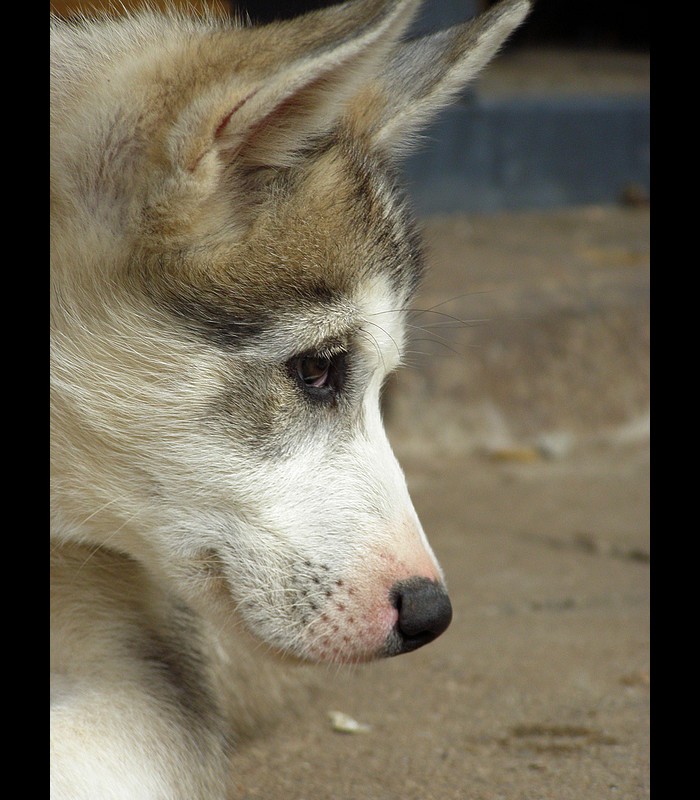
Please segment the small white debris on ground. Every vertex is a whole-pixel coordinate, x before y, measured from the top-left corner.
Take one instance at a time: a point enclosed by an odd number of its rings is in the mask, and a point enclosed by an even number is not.
[[[370,732],[371,726],[359,722],[342,712],[333,710],[329,712],[329,716],[333,730],[342,733],[350,733],[354,734]]]

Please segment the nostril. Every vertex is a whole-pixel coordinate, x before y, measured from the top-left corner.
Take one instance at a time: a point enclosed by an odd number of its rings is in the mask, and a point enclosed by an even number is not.
[[[396,628],[401,640],[400,652],[410,652],[432,641],[446,630],[452,620],[452,607],[446,591],[443,586],[426,578],[416,577],[397,583],[392,589],[391,596],[392,602],[399,614]]]

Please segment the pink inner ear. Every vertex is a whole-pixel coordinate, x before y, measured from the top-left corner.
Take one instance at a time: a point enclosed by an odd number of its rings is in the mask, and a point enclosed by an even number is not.
[[[234,114],[250,99],[259,91],[259,89],[255,89],[237,103],[223,119],[216,129],[214,135],[215,139],[219,137],[227,126]]]

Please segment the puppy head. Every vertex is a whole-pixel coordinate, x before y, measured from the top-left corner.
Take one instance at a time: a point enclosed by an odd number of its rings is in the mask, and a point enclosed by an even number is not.
[[[417,41],[400,43],[416,2],[380,3],[363,0],[255,30],[144,15],[75,29],[57,25],[53,110],[53,429],[55,536],[119,549],[145,564],[199,607],[211,603],[235,612],[254,635],[281,652],[316,661],[357,661],[409,651],[439,636],[452,618],[441,571],[430,549],[382,427],[379,406],[381,384],[402,359],[406,308],[419,282],[422,264],[417,234],[394,177],[395,157],[416,130],[477,72],[526,13],[526,1],[503,3],[469,25]]]

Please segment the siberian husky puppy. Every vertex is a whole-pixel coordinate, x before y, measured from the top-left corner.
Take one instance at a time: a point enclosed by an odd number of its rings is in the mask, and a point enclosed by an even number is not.
[[[419,239],[396,178],[397,162],[416,132],[479,71],[528,12],[528,0],[506,0],[468,24],[419,39],[401,40],[419,3],[414,0],[358,0],[257,28],[213,16],[193,17],[147,10],[119,16],[51,22],[52,320],[52,795],[57,800],[210,800],[230,796],[232,745],[286,700],[295,662],[354,663],[411,652],[444,632],[452,615],[443,575],[425,537],[383,428],[379,408],[381,383],[403,358],[405,314],[423,271]]]

